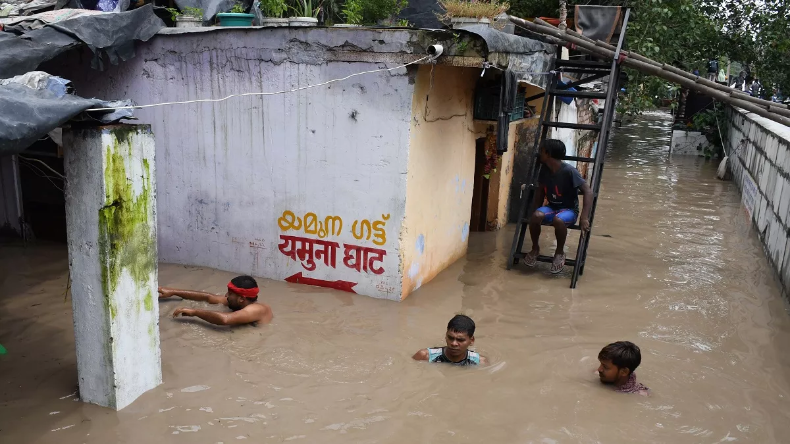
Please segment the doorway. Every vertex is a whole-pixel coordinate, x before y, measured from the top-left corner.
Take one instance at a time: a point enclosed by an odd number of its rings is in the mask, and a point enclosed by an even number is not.
[[[484,169],[486,162],[485,146],[486,138],[477,138],[476,144],[474,182],[471,209],[470,224],[470,231],[476,232],[479,231],[486,231],[488,200],[490,180],[484,176]]]

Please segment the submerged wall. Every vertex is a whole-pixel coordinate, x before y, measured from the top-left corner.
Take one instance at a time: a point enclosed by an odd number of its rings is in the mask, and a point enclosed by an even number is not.
[[[204,266],[269,278],[337,288],[371,296],[399,300],[401,296],[399,233],[405,210],[407,154],[414,76],[405,68],[358,77],[322,87],[277,95],[240,97],[217,103],[195,103],[145,109],[136,113],[142,122],[151,124],[156,138],[160,261]],[[59,74],[74,80],[80,95],[131,99],[141,104],[224,97],[233,94],[290,90],[400,63],[330,61],[325,50],[329,45],[355,49],[375,33],[258,29],[158,36],[147,43],[138,45],[136,58],[102,72],[89,70],[90,59],[71,56],[59,69]],[[399,51],[408,46],[408,37],[393,43],[373,43],[378,51]]]
[[[402,242],[401,259],[404,272],[402,280],[402,292],[403,298],[431,279],[448,265],[465,254],[468,240],[471,202],[474,182],[475,162],[475,138],[472,105],[475,83],[479,75],[479,69],[464,69],[436,66],[431,80],[431,66],[422,66],[417,74],[412,109],[413,118],[410,124],[406,203],[406,215],[400,235]]]
[[[429,65],[368,74],[322,87],[277,95],[239,97],[217,103],[192,103],[143,109],[136,113],[141,122],[151,124],[156,140],[160,261],[198,265],[274,279],[325,286],[398,301],[466,252],[474,165],[474,135],[471,130],[473,88],[480,70],[436,65],[431,89]],[[108,98],[129,98],[140,104],[224,97],[233,94],[290,90],[414,60],[413,52],[425,51],[418,33],[403,31],[315,29],[236,29],[159,36],[138,46],[136,58],[102,72],[90,70],[90,54],[63,56],[48,69],[73,81],[80,95]]]
[[[733,178],[741,190],[746,215],[756,229],[770,263],[776,272],[783,288],[784,296],[790,296],[790,213],[790,128],[764,118],[742,110],[730,107],[727,112],[728,133],[725,137],[727,144],[726,149],[732,159]]]

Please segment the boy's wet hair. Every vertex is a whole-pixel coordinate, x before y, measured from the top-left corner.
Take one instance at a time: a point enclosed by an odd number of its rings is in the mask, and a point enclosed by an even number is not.
[[[468,316],[459,314],[453,317],[449,322],[447,326],[447,330],[458,333],[463,333],[467,334],[470,338],[474,336],[475,328],[475,324],[473,320]]]
[[[606,346],[599,352],[598,359],[610,361],[619,368],[628,368],[632,374],[641,362],[641,352],[638,346],[628,341],[617,341]]]
[[[541,143],[541,147],[546,150],[550,157],[556,159],[561,160],[566,154],[566,147],[564,143],[560,140],[556,139],[546,139]]]

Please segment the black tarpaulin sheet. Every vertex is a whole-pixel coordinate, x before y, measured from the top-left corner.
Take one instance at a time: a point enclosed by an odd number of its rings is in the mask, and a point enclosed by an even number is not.
[[[102,101],[95,99],[86,99],[68,94],[59,97],[49,89],[35,89],[19,84],[0,85],[0,143],[0,155],[14,154],[25,149],[38,139],[71,119],[85,110],[100,105]]]
[[[529,83],[544,89],[548,78],[548,72],[552,69],[556,46],[532,39],[505,33],[484,25],[475,25],[455,30],[455,32],[466,32],[479,36],[485,41],[487,50],[487,60],[500,68],[505,68],[513,71],[518,81]]]
[[[102,68],[101,56],[106,55],[113,64],[134,57],[134,40],[147,41],[166,25],[155,15],[150,4],[132,11],[76,17],[62,22],[54,23],[19,36],[7,37],[11,33],[0,32],[0,78],[7,78],[34,70],[40,64],[71,48],[85,44],[96,54],[92,66]]]
[[[622,15],[621,7],[615,6],[591,6],[575,5],[575,27],[577,32],[593,40],[600,40],[610,44],[613,35],[618,32],[621,25]]]
[[[408,0],[407,6],[399,13],[398,18],[408,20],[415,28],[440,29],[445,25],[439,20],[438,16],[444,13],[443,9],[436,0]]]
[[[508,136],[510,125],[511,117],[514,107],[518,90],[517,74],[513,71],[509,69],[503,73],[501,80],[500,97],[500,105],[497,129],[497,151],[500,155],[508,150]]]

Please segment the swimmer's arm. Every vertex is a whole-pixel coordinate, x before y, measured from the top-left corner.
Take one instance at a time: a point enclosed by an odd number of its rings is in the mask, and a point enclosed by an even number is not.
[[[159,299],[165,299],[173,296],[177,296],[185,299],[209,303],[210,304],[218,304],[227,305],[227,297],[209,293],[196,291],[175,289],[163,287],[159,287],[158,291],[159,293]]]
[[[208,310],[181,308],[175,310],[173,314],[174,318],[180,316],[197,317],[212,324],[222,326],[233,326],[247,324],[259,321],[266,315],[265,310],[261,310],[256,307],[247,307],[244,309],[229,313],[225,313]]]
[[[485,366],[489,365],[489,360],[485,357],[481,355],[480,358],[480,365]]]
[[[412,358],[415,360],[421,361],[425,361],[429,360],[429,353],[428,349],[422,349],[420,350],[414,354]]]

